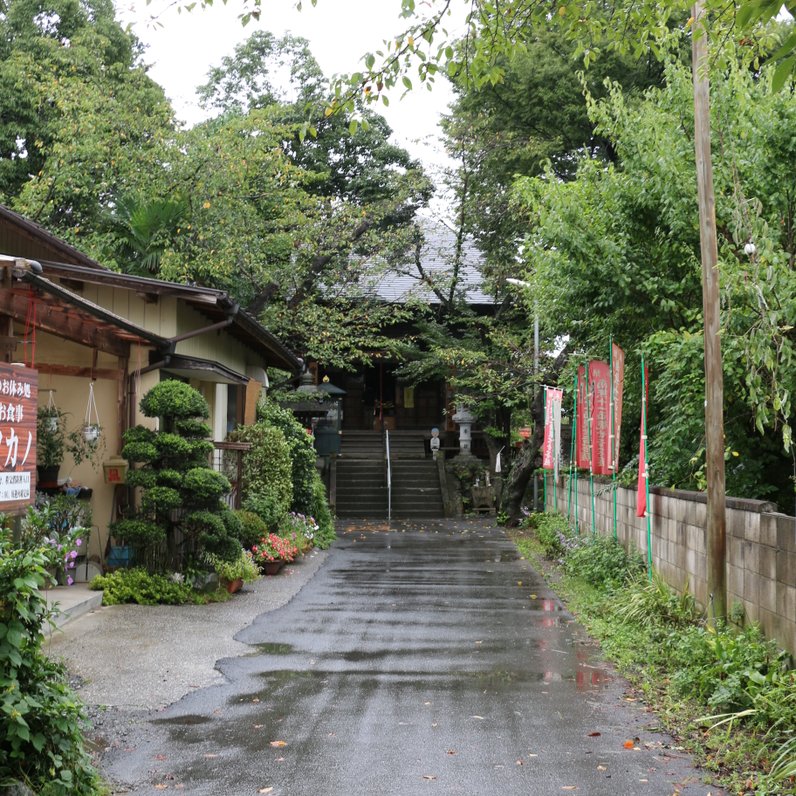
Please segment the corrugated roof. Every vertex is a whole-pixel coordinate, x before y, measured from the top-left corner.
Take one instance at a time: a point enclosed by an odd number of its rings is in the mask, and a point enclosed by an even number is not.
[[[419,218],[418,222],[423,232],[424,242],[420,251],[420,270],[412,253],[405,263],[393,267],[373,284],[370,291],[387,302],[405,303],[412,298],[430,304],[440,304],[440,300],[433,287],[444,295],[449,294],[451,287],[451,276],[456,250],[456,232],[438,219]],[[468,236],[463,241],[459,277],[455,293],[469,305],[492,305],[496,299],[483,291],[481,270],[485,259],[472,238]]]

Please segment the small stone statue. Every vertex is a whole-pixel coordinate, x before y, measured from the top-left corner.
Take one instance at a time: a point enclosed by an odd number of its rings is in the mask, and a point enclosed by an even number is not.
[[[435,427],[431,429],[431,434],[430,447],[433,459],[436,461],[440,447],[439,429]]]

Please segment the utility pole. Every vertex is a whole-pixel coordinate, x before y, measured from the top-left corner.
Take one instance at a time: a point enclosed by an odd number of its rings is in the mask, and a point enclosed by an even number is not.
[[[703,0],[695,0],[692,10],[692,65],[694,90],[695,142],[699,211],[702,270],[704,341],[706,466],[707,476],[707,556],[708,620],[713,623],[726,618],[726,532],[723,403],[723,378],[719,316],[719,280],[716,223],[710,133],[710,112],[706,17]]]

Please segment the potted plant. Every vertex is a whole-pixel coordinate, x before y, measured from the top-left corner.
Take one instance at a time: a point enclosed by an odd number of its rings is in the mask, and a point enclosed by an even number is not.
[[[259,569],[251,552],[241,549],[239,557],[231,562],[210,553],[205,554],[205,562],[211,566],[217,575],[222,586],[231,594],[240,590],[244,584],[256,580],[259,576]]]
[[[100,450],[104,450],[104,440],[101,426],[97,424],[85,424],[70,432],[66,439],[66,450],[73,458],[75,465],[79,465],[84,461],[89,461],[96,470],[98,458],[97,454]]]
[[[277,574],[284,564],[293,561],[299,553],[297,546],[291,541],[276,534],[271,533],[261,539],[257,545],[253,546],[251,551],[255,561],[263,573],[267,575]]]
[[[54,405],[50,404],[46,406],[40,406],[37,411],[37,443],[36,456],[38,484],[46,486],[57,485],[59,470],[63,460],[66,448],[65,414]]]
[[[280,533],[279,535],[291,541],[298,549],[300,554],[305,554],[312,549],[314,542],[314,537],[319,527],[313,517],[295,512],[290,512],[280,523]]]

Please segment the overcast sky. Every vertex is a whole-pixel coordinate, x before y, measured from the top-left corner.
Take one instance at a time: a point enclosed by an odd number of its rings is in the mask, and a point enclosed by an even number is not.
[[[205,82],[208,69],[217,65],[256,30],[267,30],[279,36],[289,32],[309,39],[312,52],[327,76],[362,70],[362,56],[381,47],[382,41],[399,33],[406,27],[406,21],[399,18],[400,0],[319,0],[315,8],[306,0],[302,12],[295,11],[294,0],[263,0],[262,19],[243,27],[238,18],[239,9],[234,0],[225,5],[219,1],[211,8],[180,13],[173,6],[159,16],[159,27],[150,22],[151,14],[159,9],[158,0],[147,6],[143,0],[117,0],[117,10],[123,23],[131,23],[135,34],[147,47],[146,62],[151,65],[150,76],[164,88],[181,120],[191,125],[203,117],[195,98],[195,87]],[[394,130],[396,140],[428,166],[447,163],[437,137],[439,116],[446,111],[452,97],[446,79],[439,78],[432,92],[418,87],[399,102],[399,92],[390,97],[390,108],[378,107]]]

